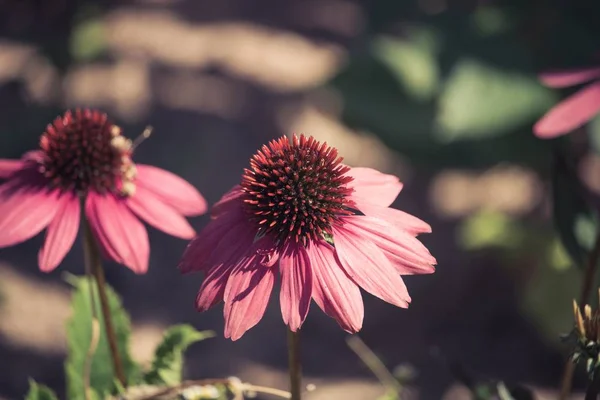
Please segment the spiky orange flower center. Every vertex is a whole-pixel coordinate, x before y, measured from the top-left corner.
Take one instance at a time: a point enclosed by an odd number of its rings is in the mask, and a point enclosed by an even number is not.
[[[291,240],[305,245],[312,240],[318,240],[332,233],[331,226],[340,223],[340,216],[354,213],[349,209],[354,206],[348,195],[354,190],[347,186],[352,178],[346,174],[350,168],[341,163],[342,159],[336,149],[309,137],[294,135],[292,140],[285,137],[270,142],[268,146],[264,146],[250,159],[250,168],[245,170],[241,183],[244,193],[243,200],[245,209],[251,220],[257,224],[260,234],[271,235],[277,243],[283,244]]]
[[[120,128],[110,122],[106,114],[90,110],[78,110],[74,112],[68,111],[61,117],[56,118],[54,122],[47,127],[40,140],[40,146],[45,156],[42,162],[41,172],[50,180],[52,185],[68,190],[75,190],[82,193],[91,190],[101,193],[114,192],[123,195],[132,195],[134,190],[135,167],[131,159],[131,153],[132,145],[130,140],[122,136]]]

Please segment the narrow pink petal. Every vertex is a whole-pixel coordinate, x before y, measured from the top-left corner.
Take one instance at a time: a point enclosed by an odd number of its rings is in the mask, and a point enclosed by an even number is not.
[[[44,244],[38,255],[38,261],[41,272],[49,272],[56,268],[62,261],[72,246],[76,238],[79,227],[81,210],[79,198],[74,193],[65,193],[60,200],[60,206],[46,232]]]
[[[362,202],[357,204],[357,209],[367,216],[375,217],[386,221],[400,229],[405,231],[415,236],[422,233],[429,233],[432,231],[430,225],[416,217],[403,211],[387,207],[382,207]]]
[[[60,207],[60,194],[58,190],[49,190],[35,181],[31,181],[32,175],[25,171],[19,171],[19,173],[12,176],[10,180],[0,186],[0,247],[5,247],[20,243],[36,235],[42,230],[49,225]]]
[[[224,292],[227,280],[237,264],[249,254],[253,254],[254,250],[253,242],[255,235],[245,225],[238,225],[230,228],[229,232],[219,241],[214,252],[205,263],[205,267],[208,271],[198,294],[196,304],[198,311],[204,311],[223,300]]]
[[[411,235],[389,224],[387,221],[367,216],[349,216],[343,218],[344,223],[351,229],[365,239],[376,245],[393,264],[401,275],[426,274],[435,272],[436,259],[432,256],[427,248],[417,239]]]
[[[361,329],[364,317],[364,307],[359,287],[348,276],[335,256],[333,247],[325,243],[315,243],[307,248],[307,252],[310,260],[313,277],[313,286],[312,297],[320,308],[329,316],[336,320],[343,329],[350,333],[356,333]]]
[[[543,138],[553,138],[567,133],[582,126],[591,119],[600,111],[600,81],[590,85],[569,97],[554,107],[543,117],[536,123],[533,129],[536,136]]]
[[[303,246],[290,245],[280,256],[280,269],[281,279],[280,304],[284,323],[289,326],[290,330],[295,332],[300,328],[308,313],[312,294],[312,278],[311,265],[308,254]]]
[[[6,179],[10,177],[13,173],[23,168],[24,163],[22,160],[18,160],[0,159],[0,179]]]
[[[147,273],[150,252],[147,232],[144,226],[128,208],[124,201],[111,194],[103,195],[91,192],[87,195],[86,206],[86,214],[93,232],[97,239],[104,254],[109,258],[128,267],[137,274]]]
[[[211,209],[211,218],[217,218],[222,214],[230,212],[232,209],[236,209],[240,207],[241,203],[240,197],[244,194],[240,185],[236,185],[224,195],[222,197],[217,203],[215,203]]]
[[[222,301],[228,279],[232,271],[232,265],[220,264],[210,269],[207,273],[199,290],[196,300],[196,309],[200,312],[205,311]]]
[[[251,247],[256,232],[251,232],[242,212],[241,208],[213,220],[189,243],[179,263],[178,268],[182,274],[200,271],[208,269],[212,265],[209,261],[213,258],[211,256],[214,252],[218,260],[220,254],[228,255],[226,244]],[[223,250],[218,246],[222,241]]]
[[[225,306],[224,310],[225,324],[225,337],[235,341],[242,337],[245,332],[255,326],[260,320],[264,314],[274,285],[276,268],[265,266],[262,262],[260,255],[252,255],[241,260],[232,272],[228,280],[224,294]]]
[[[341,264],[352,280],[366,291],[387,302],[406,309],[411,300],[404,282],[390,261],[381,250],[353,226],[334,227],[334,236],[336,253]]]
[[[175,174],[153,166],[136,164],[137,170],[136,184],[151,191],[178,212],[186,216],[195,216],[204,214],[207,210],[207,203],[203,196],[189,183]]]
[[[166,204],[152,192],[140,186],[136,190],[135,194],[126,199],[126,203],[130,210],[151,225],[158,229],[163,231],[168,234],[185,239],[191,239],[195,234],[194,230],[183,216],[170,206]]]
[[[584,83],[600,77],[600,68],[588,68],[586,69],[546,72],[539,75],[540,80],[547,86],[555,88],[560,88],[572,86]]]
[[[354,200],[386,207],[392,204],[402,189],[403,185],[398,178],[392,175],[382,173],[374,169],[368,168],[352,168],[347,174],[355,179],[347,185],[355,190],[351,195]]]

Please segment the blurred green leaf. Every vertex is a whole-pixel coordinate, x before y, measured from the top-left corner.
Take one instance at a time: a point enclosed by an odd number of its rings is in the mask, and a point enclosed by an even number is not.
[[[87,61],[97,58],[106,48],[106,34],[104,25],[101,18],[95,18],[91,19],[87,19],[82,21],[73,28],[70,41],[70,53],[74,60],[79,61]]]
[[[530,76],[515,72],[507,72],[481,63],[475,60],[463,60],[455,65],[442,93],[439,103],[439,113],[437,119],[437,135],[444,141],[472,138],[485,138],[509,133],[523,124],[532,122],[555,102],[555,96],[552,91],[540,85],[535,76]]]
[[[177,325],[169,328],[165,333],[162,341],[156,349],[154,359],[150,370],[144,375],[144,382],[148,384],[157,384],[172,385],[180,383],[182,378],[183,360],[183,353],[191,344],[214,336],[213,331],[198,331],[190,325]]]
[[[415,34],[416,37],[411,40],[400,39],[384,36],[375,38],[372,42],[372,51],[375,57],[387,66],[401,85],[408,95],[419,101],[429,100],[436,94],[439,84],[440,74],[435,56],[436,38],[431,32],[423,31]]]
[[[555,224],[564,247],[576,265],[583,267],[593,246],[598,230],[598,218],[596,213],[589,205],[584,197],[584,189],[575,171],[562,157],[558,156],[553,168],[552,185],[553,209]]]
[[[58,400],[58,398],[52,389],[44,385],[36,383],[33,379],[29,379],[29,390],[25,397],[25,400]]]
[[[67,391],[69,399],[81,399],[84,395],[84,375],[86,358],[92,336],[91,295],[92,291],[100,326],[100,335],[98,345],[92,359],[90,386],[103,397],[116,391],[110,351],[105,332],[97,289],[94,281],[85,277],[78,277],[70,275],[67,280],[74,286],[71,305],[73,314],[67,323],[68,356],[65,365],[65,369],[67,377]],[[130,320],[118,297],[109,286],[107,292],[112,320],[116,335],[120,354],[128,384],[136,383],[140,375],[140,368],[132,359],[129,353],[130,325]]]
[[[514,220],[505,214],[494,211],[487,211],[485,210],[471,215],[462,222],[458,238],[462,247],[469,250],[473,250],[488,247],[515,248],[521,244],[525,234],[522,227]]]

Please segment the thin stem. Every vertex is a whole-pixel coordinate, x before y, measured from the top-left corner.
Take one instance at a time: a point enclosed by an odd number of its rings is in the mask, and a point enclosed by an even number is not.
[[[597,265],[600,258],[600,231],[596,237],[595,242],[588,259],[585,271],[582,285],[579,304],[582,306],[587,304],[591,293],[595,276]],[[566,400],[571,392],[573,375],[574,376],[575,364],[568,360],[565,368],[561,385],[560,400]]]
[[[88,222],[84,215],[83,219],[84,239],[84,248],[89,255],[86,258],[86,268],[89,268],[96,281],[105,328],[115,375],[119,382],[124,386],[126,385],[126,380],[117,344],[117,341],[110,311],[106,288],[106,284],[99,251],[98,246],[90,228]]]
[[[598,396],[600,393],[600,380],[597,376],[588,387],[586,391],[586,392],[584,400],[597,400]]]
[[[127,400],[152,400],[162,398],[166,396],[176,394],[187,388],[197,386],[220,385],[225,385],[229,387],[231,391],[238,390],[259,393],[269,394],[275,396],[286,399],[291,399],[291,393],[289,392],[274,388],[255,385],[248,383],[243,383],[239,384],[236,379],[229,378],[227,379],[215,378],[217,379],[205,379],[189,381],[185,381],[177,385],[160,390],[154,393],[137,398],[135,397],[127,398]]]
[[[301,364],[299,350],[300,345],[299,340],[299,332],[294,332],[288,329],[287,339],[288,337],[288,354],[291,398],[293,400],[301,400],[301,383],[302,377]]]
[[[100,336],[99,324],[95,301],[95,296],[92,282],[93,278],[91,265],[92,255],[92,251],[88,241],[86,240],[84,235],[84,262],[86,275],[88,278],[88,286],[90,299],[91,313],[91,335],[90,342],[86,356],[84,365],[83,376],[85,399],[87,400],[91,400],[91,384],[90,386],[92,364],[94,355],[98,345]]]
[[[392,390],[399,395],[402,391],[402,387],[398,381],[383,363],[379,357],[355,334],[347,339],[347,344],[388,390]]]

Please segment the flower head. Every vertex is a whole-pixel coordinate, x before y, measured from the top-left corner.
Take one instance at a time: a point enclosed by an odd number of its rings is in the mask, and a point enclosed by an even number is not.
[[[351,168],[343,164],[336,150],[310,137],[294,135],[293,139],[283,137],[264,146],[252,157],[249,168],[244,171],[241,182],[225,195],[212,209],[210,223],[188,246],[179,265],[181,272],[204,271],[206,275],[197,297],[197,309],[201,312],[224,300],[225,336],[236,340],[262,319],[277,276],[281,276],[280,304],[284,322],[294,331],[299,329],[306,317],[312,300],[347,332],[357,332],[362,326],[364,312],[360,288],[396,306],[407,307],[411,299],[400,275],[432,273],[435,260],[415,236],[431,230],[428,224],[404,212],[389,208],[403,186],[398,179],[369,168]]]
[[[192,238],[195,233],[184,217],[203,214],[207,208],[204,198],[186,181],[168,172],[149,165],[135,165],[132,160],[135,145],[123,136],[120,128],[110,122],[105,114],[89,110],[67,111],[47,127],[40,140],[40,149],[28,152],[19,160],[0,160],[0,178],[6,181],[0,185],[0,247],[6,247],[25,241],[47,228],[45,242],[39,254],[39,269],[48,272],[57,267],[72,246],[79,228],[82,201],[84,201],[85,215],[104,255],[110,259],[127,266],[137,273],[145,273],[148,267],[149,247],[146,229],[137,217],[170,234],[183,238]]]
[[[559,72],[545,73],[540,76],[542,82],[549,87],[557,88],[561,88],[573,86],[585,83],[593,80],[594,82],[569,97],[554,107],[535,124],[534,129],[535,135],[541,138],[552,138],[566,134],[582,126],[594,117],[600,110],[600,68],[583,69]]]

